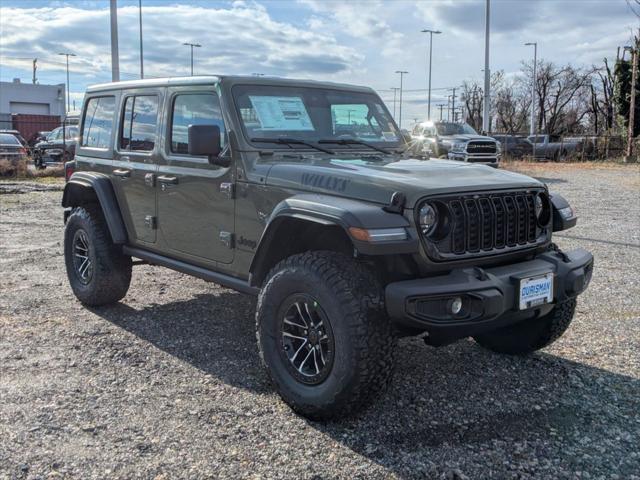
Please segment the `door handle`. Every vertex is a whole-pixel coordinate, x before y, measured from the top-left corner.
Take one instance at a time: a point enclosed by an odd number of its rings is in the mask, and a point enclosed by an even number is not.
[[[159,183],[170,184],[178,184],[178,177],[170,176],[159,176],[158,175],[157,180]]]
[[[131,170],[123,169],[117,169],[113,171],[113,173],[114,175],[122,178],[127,178],[131,176]]]

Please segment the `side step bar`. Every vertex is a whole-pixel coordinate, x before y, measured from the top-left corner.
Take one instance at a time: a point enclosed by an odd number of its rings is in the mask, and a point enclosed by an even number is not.
[[[127,246],[123,246],[123,253],[143,260],[151,264],[163,266],[179,272],[200,278],[206,281],[213,282],[246,294],[257,296],[260,289],[251,286],[244,280],[190,264],[158,254],[141,249]]]

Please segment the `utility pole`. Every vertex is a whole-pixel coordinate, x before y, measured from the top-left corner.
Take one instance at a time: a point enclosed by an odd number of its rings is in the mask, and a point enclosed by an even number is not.
[[[37,82],[37,78],[36,74],[37,68],[37,58],[34,58],[33,61],[33,66],[32,71],[33,69],[32,83],[35,85]]]
[[[393,103],[393,117],[395,120],[396,116],[396,99],[397,93],[399,89],[398,87],[391,87],[391,91],[392,90],[394,94]]]
[[[117,16],[117,0],[110,0],[110,19],[111,41],[111,52],[112,74],[112,82],[116,82],[119,81],[119,62],[118,39]]]
[[[139,0],[139,39],[140,61],[140,78],[142,79],[144,78],[143,53],[143,42],[142,19],[142,0]]]
[[[64,53],[59,53],[59,55],[66,56],[66,70],[67,102],[66,100],[67,106],[67,110],[66,108],[67,114],[70,110],[70,95],[69,74],[69,57],[72,56],[77,56],[73,53],[66,52]]]
[[[630,98],[628,127],[627,150],[625,158],[625,162],[632,162],[632,153],[633,147],[635,119],[636,91],[638,68],[638,52],[640,45],[640,38],[635,38],[633,48],[631,49],[632,61],[631,97]]]
[[[404,75],[410,73],[407,71],[397,71],[394,73],[400,74],[400,84],[399,93],[400,91],[399,100],[399,127],[401,130],[402,126],[402,112],[403,90],[403,77]]]
[[[485,19],[485,49],[484,94],[483,128],[485,134],[489,132],[490,128],[489,122],[490,102],[490,66],[489,68],[490,58],[490,0],[486,0]]]
[[[532,96],[530,128],[530,135],[534,136],[536,132],[535,121],[535,111],[536,93],[537,71],[537,42],[530,42],[525,44],[525,46],[534,46],[533,76],[532,81]]]
[[[443,119],[443,107],[446,105],[444,104],[439,104],[437,105],[440,111],[439,114],[439,118],[441,122]]]
[[[455,111],[455,105],[456,93],[456,89],[459,87],[453,87],[452,90],[452,96],[451,94],[452,100],[452,106],[451,108],[454,113]]]
[[[198,48],[202,46],[201,45],[196,43],[192,43],[186,42],[182,44],[185,46],[190,46],[191,60],[191,76],[193,76],[193,52],[194,47]]]
[[[430,109],[431,111],[431,84],[432,62],[432,52],[433,34],[438,34],[442,33],[441,31],[425,29],[420,32],[423,33],[430,33],[429,52],[429,59],[428,82],[428,101],[427,110],[428,108],[427,117],[429,121],[431,118]]]

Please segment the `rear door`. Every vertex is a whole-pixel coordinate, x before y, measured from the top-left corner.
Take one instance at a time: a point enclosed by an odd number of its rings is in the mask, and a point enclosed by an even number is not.
[[[112,180],[131,242],[143,246],[154,244],[156,240],[157,219],[156,204],[155,179],[157,167],[159,145],[159,107],[163,99],[163,89],[141,89],[136,91],[125,92],[120,103],[120,117],[118,135],[115,146],[112,173]]]
[[[222,155],[228,155],[227,137],[218,94],[214,85],[207,87],[172,87],[168,91],[164,109],[167,113],[166,134],[163,156],[158,172],[158,208],[159,230],[162,241],[162,248],[170,251],[172,256],[196,263],[231,263],[234,255],[234,207],[233,168],[210,164],[207,158],[188,154],[188,125],[216,125],[220,127],[223,150]]]

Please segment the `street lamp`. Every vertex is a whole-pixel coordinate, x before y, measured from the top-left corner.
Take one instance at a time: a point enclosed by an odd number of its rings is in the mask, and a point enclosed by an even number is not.
[[[76,55],[74,53],[66,52],[64,53],[58,53],[58,55],[61,55],[66,57],[66,72],[67,94],[67,113],[69,112],[70,108],[70,97],[69,76],[69,57],[71,56],[75,57]]]
[[[533,136],[535,135],[535,97],[537,74],[537,42],[530,42],[523,44],[526,46],[533,46],[534,48],[533,76],[532,83],[532,102],[531,106],[530,135]]]
[[[401,130],[402,126],[402,110],[403,88],[403,77],[404,75],[410,73],[407,71],[401,71],[399,70],[394,73],[400,74],[400,83],[399,92],[400,92],[399,99],[399,127]]]
[[[140,61],[140,78],[143,79],[144,77],[143,54],[143,42],[142,19],[142,0],[139,0],[139,39]]]
[[[430,121],[431,118],[430,116],[431,102],[431,83],[432,61],[432,50],[433,34],[440,34],[443,32],[435,30],[425,29],[420,31],[423,33],[430,33],[429,50],[429,60],[428,83],[428,113],[427,117]]]
[[[190,61],[191,69],[191,76],[193,76],[193,51],[194,47],[198,48],[202,46],[201,45],[196,43],[192,43],[186,42],[182,44],[185,46],[190,46],[191,62]]]
[[[394,95],[393,100],[393,117],[395,120],[396,116],[396,105],[397,93],[399,89],[398,87],[391,87],[391,91],[392,90]]]

